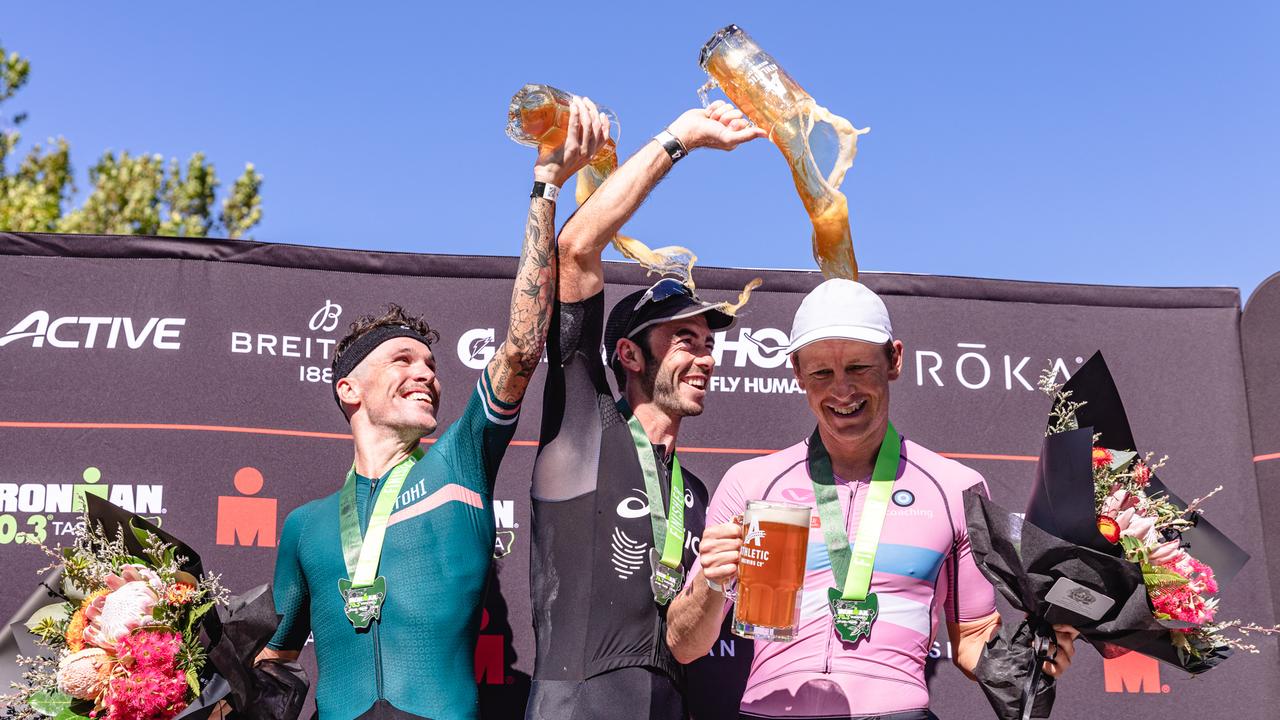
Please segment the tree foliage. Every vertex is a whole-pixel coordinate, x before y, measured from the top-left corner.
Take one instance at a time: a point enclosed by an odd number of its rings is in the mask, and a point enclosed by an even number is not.
[[[22,136],[18,129],[26,119],[26,112],[7,117],[0,112],[0,229],[14,231],[144,235],[244,237],[261,219],[261,177],[250,162],[218,206],[216,195],[220,184],[213,166],[201,152],[194,153],[183,167],[175,157],[167,162],[159,155],[105,152],[89,169],[88,178],[91,190],[79,208],[69,208],[75,188],[68,144],[65,139],[50,140],[46,146],[34,145],[10,171],[11,160]],[[0,47],[0,106],[11,99],[29,80],[30,61]]]

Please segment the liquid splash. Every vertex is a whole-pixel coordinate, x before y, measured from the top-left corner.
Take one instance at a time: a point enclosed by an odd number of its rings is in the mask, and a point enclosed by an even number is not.
[[[796,189],[813,224],[812,247],[814,258],[825,277],[857,280],[858,270],[849,227],[847,198],[839,189],[856,156],[858,136],[869,132],[870,128],[857,129],[849,121],[820,105],[739,27],[730,25],[717,33],[702,49],[699,62],[711,78],[697,91],[702,103],[707,106],[709,91],[718,87],[758,126],[766,130],[769,138],[782,152],[790,167]],[[835,157],[821,164],[813,148],[813,138],[832,138],[835,145]],[[821,168],[829,164],[830,169],[825,172]]]

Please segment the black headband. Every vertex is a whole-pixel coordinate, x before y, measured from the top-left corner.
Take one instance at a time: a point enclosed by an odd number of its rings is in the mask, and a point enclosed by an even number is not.
[[[387,325],[377,327],[360,337],[332,361],[332,379],[334,396],[341,409],[343,405],[337,395],[336,387],[339,380],[349,375],[369,354],[386,341],[400,337],[405,337],[417,340],[429,348],[432,343],[427,337],[406,325]]]

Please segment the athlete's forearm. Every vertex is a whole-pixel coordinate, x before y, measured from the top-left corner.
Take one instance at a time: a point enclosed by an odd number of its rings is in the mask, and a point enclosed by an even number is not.
[[[287,662],[292,662],[297,660],[300,655],[300,651],[294,650],[276,650],[266,646],[256,657],[254,661],[255,665],[260,662],[269,660]]]
[[[496,352],[489,366],[489,373],[495,395],[504,402],[514,404],[519,403],[541,358],[552,313],[555,289],[557,257],[555,247],[554,218],[555,203],[542,198],[533,198],[530,205],[522,251],[511,298],[509,327],[506,339]]]
[[[983,648],[990,638],[998,631],[1001,619],[997,612],[989,616],[973,622],[947,624],[948,634],[953,647],[953,662],[969,679],[976,679],[973,672],[981,656]]]
[[[560,297],[563,302],[575,302],[591,297],[603,288],[603,268],[601,258],[604,249],[672,167],[673,162],[657,142],[648,142],[604,182],[566,223],[560,233],[559,246],[562,261]]]
[[[724,609],[725,598],[722,594],[711,589],[700,575],[674,600],[668,611],[667,642],[675,658],[682,664],[690,663],[705,655],[710,651],[719,635]]]

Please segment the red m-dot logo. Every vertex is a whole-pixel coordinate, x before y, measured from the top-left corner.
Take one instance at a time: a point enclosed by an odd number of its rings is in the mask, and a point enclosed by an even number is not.
[[[1170,687],[1161,683],[1159,661],[1136,652],[1130,652],[1118,657],[1103,660],[1105,690],[1109,693],[1145,693],[1150,694],[1169,693]]]
[[[244,467],[236,472],[233,483],[240,496],[218,496],[216,540],[217,545],[276,547],[277,499],[252,497],[262,489],[264,480],[260,471],[252,467]]]

